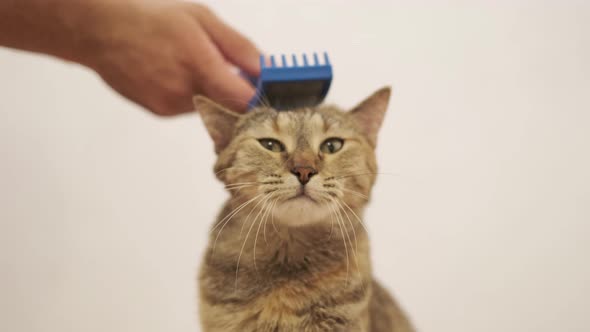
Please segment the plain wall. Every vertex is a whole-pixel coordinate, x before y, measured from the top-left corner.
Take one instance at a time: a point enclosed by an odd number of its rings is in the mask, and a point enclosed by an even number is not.
[[[270,53],[328,50],[336,73],[328,100],[349,108],[382,85],[393,84],[394,94],[377,149],[381,172],[367,215],[376,277],[392,289],[421,331],[452,332],[532,331],[539,332],[583,332],[590,326],[590,6],[583,1],[516,1],[471,3],[358,1],[207,1],[220,15]],[[195,275],[206,243],[208,228],[226,195],[212,173],[213,147],[197,114],[168,119],[153,116],[115,94],[91,70],[45,57],[0,48],[0,332],[198,331]]]

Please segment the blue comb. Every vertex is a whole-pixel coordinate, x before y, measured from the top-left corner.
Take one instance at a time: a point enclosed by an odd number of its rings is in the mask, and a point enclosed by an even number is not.
[[[251,82],[256,86],[256,94],[249,103],[249,109],[262,105],[270,106],[278,110],[287,110],[314,106],[322,102],[327,94],[332,80],[332,68],[327,53],[323,54],[324,60],[322,64],[316,52],[313,55],[313,63],[309,62],[306,54],[301,55],[302,64],[298,63],[297,56],[293,53],[291,65],[287,64],[287,59],[285,55],[281,55],[281,65],[278,66],[273,55],[269,56],[269,62],[267,62],[264,55],[260,55],[260,60],[261,72],[259,78],[250,78]]]

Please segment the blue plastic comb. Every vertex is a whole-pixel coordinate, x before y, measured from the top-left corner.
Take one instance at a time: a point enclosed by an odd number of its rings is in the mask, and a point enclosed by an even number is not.
[[[249,109],[261,105],[268,105],[278,110],[290,110],[298,108],[315,106],[323,101],[328,92],[332,79],[332,68],[327,53],[324,53],[324,62],[320,63],[317,53],[313,53],[313,63],[310,64],[306,55],[302,55],[302,64],[298,63],[297,55],[293,54],[291,64],[287,64],[287,59],[285,55],[281,55],[281,65],[278,66],[273,55],[269,56],[269,63],[262,54],[260,57],[261,72],[259,78],[250,78],[251,82],[256,86],[256,94],[249,103]]]

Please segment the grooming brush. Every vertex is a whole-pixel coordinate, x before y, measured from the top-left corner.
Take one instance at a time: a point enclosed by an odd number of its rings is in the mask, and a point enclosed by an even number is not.
[[[323,54],[323,63],[321,63],[317,53],[313,53],[313,63],[309,62],[306,53],[301,56],[302,63],[299,64],[297,56],[293,53],[291,65],[287,63],[287,57],[281,54],[281,65],[277,65],[277,61],[275,61],[275,56],[271,55],[268,60],[262,54],[260,58],[261,72],[259,77],[255,78],[249,78],[252,83],[256,86],[256,94],[249,103],[249,108],[253,108],[261,105],[270,106],[278,110],[290,110],[298,108],[309,107],[314,106],[322,102],[327,94],[332,80],[332,68],[327,53]]]

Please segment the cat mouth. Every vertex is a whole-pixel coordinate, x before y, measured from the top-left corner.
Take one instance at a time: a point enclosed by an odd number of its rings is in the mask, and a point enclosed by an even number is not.
[[[304,189],[299,191],[298,192],[298,193],[288,199],[288,201],[305,200],[306,200],[316,203],[318,202],[313,198],[307,193],[306,193]]]

